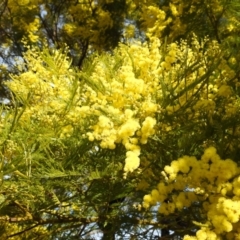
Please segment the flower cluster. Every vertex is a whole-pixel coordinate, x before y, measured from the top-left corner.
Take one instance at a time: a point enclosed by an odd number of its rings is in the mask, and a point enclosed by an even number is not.
[[[123,45],[116,51],[116,55],[124,56],[121,61],[121,66],[116,71],[114,75],[112,71],[118,63],[118,59],[112,59],[109,55],[105,56],[105,62],[101,60],[96,59],[94,72],[90,76],[92,82],[99,86],[102,86],[102,93],[91,88],[86,88],[85,96],[89,96],[86,101],[90,106],[92,114],[96,115],[98,120],[95,125],[91,126],[92,130],[87,132],[88,139],[92,141],[97,140],[102,148],[107,148],[114,149],[118,143],[122,143],[126,149],[126,157],[124,170],[126,174],[138,168],[140,161],[139,155],[140,155],[141,144],[146,144],[148,140],[155,132],[156,121],[155,116],[159,108],[157,104],[157,97],[155,93],[159,86],[158,80],[154,78],[153,72],[157,73],[160,54],[155,48],[159,45],[159,41],[155,40],[150,47],[136,43],[129,47],[128,49]]]
[[[141,132],[141,142],[142,144],[146,144],[147,142],[148,137],[154,134],[155,132],[154,127],[156,124],[156,119],[155,119],[151,117],[147,117],[143,123],[142,125]]]
[[[171,127],[163,123],[157,122],[157,115],[163,119],[164,114],[171,115],[176,114],[179,110],[184,109],[184,113],[198,124],[202,116],[207,116],[211,120],[214,114],[225,114],[226,118],[232,117],[239,108],[236,98],[231,97],[233,93],[227,79],[232,78],[233,73],[224,59],[215,63],[212,59],[222,54],[216,41],[210,42],[206,39],[200,44],[193,35],[191,46],[184,41],[179,44],[173,43],[162,50],[159,39],[152,38],[149,44],[135,42],[129,46],[121,45],[116,49],[113,56],[106,54],[102,57],[96,56],[93,60],[91,73],[87,70],[77,74],[70,66],[70,61],[64,54],[56,50],[52,52],[52,57],[48,58],[46,52],[41,54],[31,48],[24,56],[28,63],[28,70],[17,76],[13,76],[14,81],[7,83],[10,88],[23,103],[30,104],[35,107],[25,109],[25,113],[21,117],[22,122],[34,122],[43,125],[47,124],[62,138],[71,136],[76,128],[81,130],[85,138],[92,142],[96,140],[101,148],[115,149],[117,144],[123,144],[126,150],[125,173],[134,171],[140,164],[141,145],[146,144],[151,136],[155,134],[157,129],[161,129],[162,135],[167,133],[176,126],[173,121]],[[207,42],[211,47],[203,53],[201,49]],[[224,103],[219,109],[217,105],[219,101]],[[82,78],[81,85],[77,78]],[[205,124],[204,118],[200,124]]]
[[[164,170],[162,173],[164,180],[159,183],[157,189],[152,190],[151,194],[144,196],[143,203],[143,207],[147,208],[160,202],[159,213],[165,215],[173,214],[176,211],[181,211],[185,208],[189,208],[192,204],[197,202],[201,204],[202,208],[202,215],[205,219],[204,226],[196,233],[196,237],[187,236],[183,239],[220,239],[221,236],[225,236],[229,239],[235,239],[239,235],[238,228],[240,224],[240,193],[239,189],[240,185],[240,176],[239,178],[240,169],[235,162],[229,159],[221,160],[214,147],[208,147],[205,151],[200,160],[198,160],[194,157],[185,156],[177,160],[172,162],[170,166],[165,166]]]
[[[9,87],[26,107],[20,119],[19,124],[23,126],[28,122],[32,132],[39,131],[36,129],[47,125],[51,130],[52,138],[56,135],[62,139],[70,136],[74,133],[75,129],[80,129],[84,138],[92,142],[94,141],[98,142],[101,148],[115,149],[117,144],[124,144],[126,151],[126,156],[124,170],[126,174],[137,169],[140,163],[140,150],[141,144],[146,144],[148,140],[155,132],[155,128],[156,122],[155,115],[158,110],[156,102],[156,96],[154,92],[158,89],[158,85],[157,81],[151,81],[152,77],[151,71],[141,67],[145,59],[149,58],[148,68],[157,67],[156,56],[153,51],[157,43],[152,43],[152,49],[137,44],[132,46],[129,51],[134,52],[144,50],[133,63],[125,45],[116,50],[116,55],[120,55],[125,54],[125,59],[120,68],[116,69],[117,73],[113,75],[112,68],[116,65],[118,60],[107,55],[105,58],[106,62],[99,58],[95,59],[95,68],[88,77],[85,73],[78,74],[85,79],[88,79],[89,84],[80,84],[76,76],[75,71],[70,68],[70,60],[60,51],[44,52],[40,54],[36,50],[31,49],[26,53],[25,58],[28,63],[28,71],[24,71],[18,76],[12,76],[14,81],[7,83]],[[139,76],[136,76],[135,70],[139,72]]]

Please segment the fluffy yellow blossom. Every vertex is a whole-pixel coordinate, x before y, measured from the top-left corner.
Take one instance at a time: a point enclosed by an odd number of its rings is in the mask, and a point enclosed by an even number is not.
[[[206,231],[202,230],[199,230],[199,232],[198,230],[196,234],[197,238],[197,239],[205,240],[209,239],[207,237],[207,235]]]
[[[170,3],[169,5],[172,13],[175,17],[176,15],[177,17],[178,13],[176,6],[174,4]]]
[[[76,28],[75,24],[70,23],[66,23],[63,27],[63,31],[67,32],[66,33],[71,35],[72,34],[77,30],[77,26]]]
[[[135,33],[135,26],[132,24],[130,24],[126,27],[125,32],[124,34],[126,38],[130,38],[134,37]]]
[[[231,90],[230,86],[224,85],[222,85],[219,89],[217,94],[222,97],[228,97],[232,94],[232,90]]]
[[[38,40],[39,36],[36,34],[39,28],[40,24],[40,20],[37,18],[35,18],[33,22],[28,25],[27,29],[28,33],[28,37],[31,42],[36,42]]]
[[[157,104],[150,102],[144,102],[142,106],[142,109],[148,117],[150,115],[153,113],[156,113],[157,112],[157,108],[158,108]]]
[[[106,29],[112,27],[113,23],[113,21],[111,17],[111,13],[107,11],[105,11],[101,9],[99,9],[97,13],[98,15],[98,27],[101,29]]]
[[[17,1],[20,6],[23,6],[29,4],[30,0],[19,0]]]
[[[214,158],[216,155],[216,148],[212,147],[209,147],[209,148],[205,150],[203,155],[201,159],[203,161],[208,163],[208,162],[213,160],[213,163],[214,161],[215,163]]]
[[[156,119],[155,119],[151,117],[147,117],[143,123],[142,122],[141,135],[141,143],[143,144],[147,143],[147,141],[148,137],[154,134],[155,132],[154,127],[156,123]]]
[[[240,197],[240,177],[238,177],[234,179],[233,184],[233,192],[236,196]]]
[[[181,211],[186,208],[191,208],[193,203],[202,201],[202,213],[207,223],[202,225],[200,230],[196,232],[196,237],[185,236],[184,239],[196,239],[200,240],[205,239],[218,239],[226,233],[235,232],[234,226],[240,222],[240,200],[239,195],[240,181],[238,175],[240,171],[236,163],[229,159],[222,160],[214,147],[210,147],[204,150],[204,153],[199,161],[193,157],[185,156],[174,161],[168,166],[164,167],[165,183],[161,181],[158,185],[158,191],[154,190],[149,196],[151,197],[151,201],[145,202],[145,197],[143,200],[143,207],[149,207],[160,202],[159,213],[165,215],[169,215],[177,211]],[[167,202],[166,199],[172,200]]]
[[[184,240],[198,240],[197,237],[193,236],[185,235],[183,239]]]
[[[134,151],[128,151],[126,154],[126,156],[124,170],[126,173],[131,172],[132,172],[138,168],[140,164],[140,160],[139,155],[141,153]]]
[[[128,119],[120,128],[118,132],[118,134],[119,138],[124,140],[125,139],[126,139],[134,135],[136,131],[140,128],[140,126],[139,122],[135,119]]]

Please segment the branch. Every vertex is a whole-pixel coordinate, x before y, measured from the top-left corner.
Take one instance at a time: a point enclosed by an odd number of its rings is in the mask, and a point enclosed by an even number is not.
[[[83,62],[87,54],[88,46],[89,46],[89,42],[88,40],[84,43],[82,43],[82,52],[79,60],[77,65],[80,70],[81,70]]]
[[[22,223],[31,221],[36,222],[38,222],[38,225],[53,224],[61,223],[61,224],[65,223],[80,222],[86,224],[97,222],[99,218],[97,217],[84,218],[83,216],[82,218],[70,217],[58,216],[58,218],[50,219],[38,219],[30,216],[20,217],[10,217],[7,215],[3,216],[0,216],[0,222],[4,222],[15,223]]]
[[[209,19],[215,33],[216,40],[217,40],[220,45],[221,41],[219,34],[219,29],[218,31],[219,26],[219,22],[223,14],[223,11],[221,14],[218,18],[215,17],[211,10],[210,11],[209,13],[208,9],[206,9],[206,13]]]
[[[21,234],[30,230],[38,226],[40,224],[35,224],[35,225],[26,229],[25,229],[22,231],[16,233],[8,236],[8,238],[15,237],[13,236],[21,235]]]
[[[42,23],[42,25],[46,32],[48,37],[52,42],[54,45],[56,42],[55,36],[54,34],[54,30],[52,28],[48,27],[46,20],[41,16],[41,12],[39,15],[38,13],[38,16]]]

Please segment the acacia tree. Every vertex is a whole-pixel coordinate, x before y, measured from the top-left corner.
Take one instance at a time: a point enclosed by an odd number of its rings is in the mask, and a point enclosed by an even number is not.
[[[0,128],[1,165],[0,218],[0,234],[3,239],[80,239],[152,239],[157,238],[176,239],[238,239],[239,235],[239,140],[239,69],[238,36],[239,30],[237,1],[146,1],[65,1],[9,0],[1,2],[1,32],[2,40],[1,55],[2,59],[1,78],[8,93],[11,104],[2,106]]]

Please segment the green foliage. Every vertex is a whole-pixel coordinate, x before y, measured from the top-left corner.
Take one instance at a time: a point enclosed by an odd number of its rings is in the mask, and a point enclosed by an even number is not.
[[[0,112],[0,239],[96,239],[100,236],[105,240],[124,239],[151,239],[163,237],[170,239],[209,239],[239,239],[239,220],[231,220],[222,213],[214,212],[219,220],[224,215],[226,231],[219,230],[215,221],[208,213],[207,202],[215,209],[218,203],[210,198],[200,198],[203,190],[213,196],[221,194],[226,206],[230,201],[234,206],[238,200],[238,173],[220,183],[215,181],[219,176],[206,180],[208,176],[215,176],[212,170],[208,172],[201,163],[200,157],[205,149],[215,149],[223,159],[233,159],[219,162],[229,171],[232,165],[238,170],[240,147],[239,59],[239,4],[237,0],[230,1],[204,0],[178,1],[174,0],[158,1],[103,0],[99,1],[4,0],[0,4],[0,95],[9,101],[8,105],[3,103]],[[191,204],[178,196],[191,195],[188,188],[192,184],[192,190],[198,197]],[[185,155],[199,157],[199,161],[192,166]],[[195,177],[199,175],[200,183],[195,183],[187,176]],[[182,179],[187,179],[182,185],[172,189]],[[192,169],[184,173],[189,164]],[[192,172],[197,165],[200,171]],[[170,237],[169,230],[175,231]],[[231,185],[233,190],[225,190]],[[213,156],[220,159],[214,152]]]

